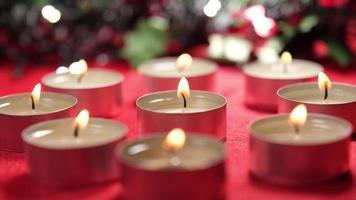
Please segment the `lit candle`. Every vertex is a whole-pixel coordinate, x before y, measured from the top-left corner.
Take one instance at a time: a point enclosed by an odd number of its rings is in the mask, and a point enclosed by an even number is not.
[[[82,59],[73,63],[67,68],[62,66],[57,69],[55,73],[51,73],[43,77],[42,81],[46,91],[50,91],[74,95],[78,100],[77,112],[83,109],[88,109],[93,116],[99,116],[110,117],[118,114],[122,99],[121,94],[121,85],[123,80],[123,76],[116,72],[110,70],[96,69],[88,70],[88,64]]]
[[[69,71],[72,75],[73,74],[77,76],[77,83],[79,84],[81,83],[83,78],[87,71],[88,66],[87,65],[86,61],[82,59],[78,61],[73,63],[69,66]]]
[[[297,139],[299,139],[300,128],[305,124],[307,117],[307,109],[304,104],[299,104],[301,105],[296,106],[292,111],[289,118],[289,123],[294,127],[295,137]]]
[[[308,114],[305,105],[297,105],[289,116],[285,114],[273,115],[254,122],[250,127],[250,136],[251,170],[255,176],[262,179],[276,184],[289,185],[301,185],[315,183],[322,181],[328,180],[349,171],[350,147],[352,125],[343,119],[327,115],[315,114]]]
[[[41,85],[37,84],[31,93],[26,93],[16,94],[0,97],[0,130],[4,130],[0,137],[0,149],[5,150],[21,152],[23,151],[23,143],[21,139],[21,133],[23,129],[32,124],[46,120],[64,117],[69,117],[73,111],[74,106],[76,105],[77,101],[73,96],[56,93],[41,93]]]
[[[114,149],[118,143],[124,140],[127,131],[126,127],[122,124],[112,120],[97,118],[89,118],[89,112],[83,109],[76,118],[66,118],[47,121],[32,125],[23,131],[22,137],[25,142],[25,150],[26,160],[31,176],[37,181],[55,187],[74,187],[118,179],[119,174],[114,154]]]
[[[118,148],[117,153],[122,169],[123,178],[122,182],[124,194],[122,195],[127,199],[135,200],[180,199],[218,199],[222,198],[224,187],[224,174],[225,150],[224,145],[221,141],[205,136],[192,133],[186,133],[181,129],[176,128],[170,131],[168,135],[159,135],[140,138],[125,144]]]
[[[356,122],[356,86],[340,83],[335,83],[331,84],[331,82],[327,76],[323,73],[320,73],[318,77],[318,82],[305,83],[293,84],[286,86],[280,89],[277,94],[279,99],[278,107],[278,111],[281,113],[290,112],[292,108],[298,104],[302,103],[306,105],[308,109],[312,112],[319,113],[328,114],[340,117],[350,121],[353,125],[355,132]]]
[[[320,74],[319,72],[318,79],[318,84],[320,91],[322,91],[324,94],[323,100],[326,101],[328,97],[328,92],[331,88],[331,82],[327,76],[325,76],[327,75],[321,72]]]
[[[39,82],[33,89],[30,99],[31,99],[31,106],[32,110],[35,110],[36,106],[37,103],[39,102],[41,93],[41,85]]]
[[[192,57],[188,54],[185,53],[181,55],[177,58],[176,63],[176,65],[177,69],[181,71],[186,70],[191,67],[193,61]]]
[[[136,103],[138,110],[139,133],[144,134],[151,134],[157,132],[163,132],[168,131],[175,127],[181,127],[185,130],[212,134],[220,138],[225,138],[226,126],[226,99],[222,96],[211,92],[194,90],[190,91],[188,81],[183,77],[179,82],[177,91],[165,91],[147,94],[137,99]]]
[[[316,63],[299,59],[292,59],[290,52],[283,52],[280,59],[280,63],[272,63],[268,64],[259,62],[253,62],[248,64],[243,67],[243,71],[245,75],[245,102],[247,106],[262,110],[273,111],[277,111],[277,105],[278,99],[276,95],[277,90],[282,87],[289,84],[309,81],[315,79],[319,72],[323,71],[323,67]]]
[[[290,53],[288,52],[283,52],[281,55],[280,61],[283,66],[283,71],[284,73],[288,73],[288,64],[289,66],[292,61],[292,57]]]
[[[214,76],[217,66],[216,64],[208,60],[197,58],[193,59],[190,55],[185,53],[181,55],[177,58],[162,58],[151,60],[142,64],[138,67],[138,71],[143,75],[145,83],[147,86],[147,90],[150,92],[174,89],[182,77],[186,77],[190,82],[192,89],[203,90],[213,90],[214,86]]]
[[[187,98],[190,97],[190,93],[189,84],[186,78],[184,76],[180,81],[178,85],[177,94],[178,98],[182,98],[183,100],[183,107],[186,108],[187,106]]]

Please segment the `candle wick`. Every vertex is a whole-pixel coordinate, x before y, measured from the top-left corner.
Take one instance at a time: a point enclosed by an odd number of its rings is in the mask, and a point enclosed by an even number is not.
[[[176,166],[180,165],[181,161],[180,160],[177,156],[172,157],[170,160],[170,164],[171,162],[172,166]]]
[[[183,105],[185,109],[187,105],[187,103],[186,98],[184,94],[182,92],[181,94],[183,98]]]
[[[328,97],[328,89],[325,85],[324,99],[325,101]]]
[[[81,73],[78,77],[77,82],[79,85],[81,83],[84,76],[84,72],[82,75]]]
[[[298,135],[299,135],[300,131],[300,127],[297,125],[295,125],[294,128],[295,133]]]
[[[287,63],[283,63],[283,71],[284,73],[288,73],[288,68]]]
[[[170,162],[172,166],[176,166],[180,165],[181,161],[179,157],[177,155],[175,150],[173,148],[170,152],[169,150],[170,157],[171,155]]]
[[[32,110],[35,110],[35,105],[34,98],[31,94],[30,98],[31,100],[31,104]]]
[[[184,71],[184,67],[180,67],[182,66],[177,65],[177,68],[179,72],[180,72]]]
[[[75,125],[74,132],[74,137],[77,138],[78,137],[79,127],[78,125]]]

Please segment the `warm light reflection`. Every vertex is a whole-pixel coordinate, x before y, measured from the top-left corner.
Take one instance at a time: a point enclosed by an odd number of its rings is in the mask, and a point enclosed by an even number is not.
[[[36,84],[32,91],[31,98],[32,98],[33,104],[37,104],[39,102],[41,93],[41,84],[39,83],[37,84]]]
[[[177,92],[178,99],[179,98],[184,96],[186,98],[190,96],[190,92],[188,80],[184,77],[182,77],[179,82]]]
[[[53,6],[51,5],[47,5],[43,7],[41,11],[42,17],[46,19],[48,22],[52,23],[56,23],[60,20],[61,16],[61,12]]]
[[[325,73],[321,72],[318,75],[318,84],[320,91],[324,92],[326,90],[330,90],[331,88],[331,82],[327,75]]]
[[[175,128],[168,133],[163,143],[163,147],[168,151],[176,151],[180,149],[184,146],[186,140],[186,136],[184,131],[183,130],[179,128]]]
[[[262,17],[256,20],[252,21],[252,24],[257,35],[261,37],[267,38],[268,37],[273,33],[273,29],[276,27],[276,23],[274,20],[274,19],[267,17]]]
[[[305,105],[303,104],[299,104],[301,105],[296,106],[292,111],[289,116],[289,123],[295,128],[295,132],[298,133],[301,126],[303,126],[305,124],[307,117],[307,109]]]
[[[83,59],[80,60],[76,62],[73,62],[69,67],[69,71],[71,74],[80,75],[84,74],[87,70],[88,66],[85,60]]]
[[[220,0],[209,0],[205,6],[203,8],[203,12],[206,16],[211,17],[215,17],[220,9],[221,9],[221,5],[222,7]]]
[[[89,114],[88,110],[84,110],[86,109],[83,110],[82,109],[80,113],[79,113],[75,119],[75,127],[79,129],[85,129],[88,123],[89,119]]]
[[[265,17],[265,7],[262,5],[259,4],[251,6],[249,8],[245,9],[244,13],[244,17],[249,20],[251,21],[255,21],[262,18],[263,17]]]
[[[209,37],[209,47],[208,51],[210,56],[214,58],[219,58],[223,57],[224,49],[224,37],[220,34],[211,34]]]
[[[266,37],[270,37],[274,30],[276,26],[276,24],[275,20],[269,17],[266,17],[266,10],[264,6],[259,4],[251,6],[243,11],[244,18],[252,22],[253,27],[255,31],[258,36],[266,38]]]
[[[176,65],[179,70],[183,70],[189,68],[187,67],[191,66],[193,60],[191,56],[189,54],[185,53],[181,55],[177,58],[176,63]]]
[[[287,51],[285,51],[281,54],[280,61],[282,64],[290,64],[292,61],[292,55]]]
[[[56,69],[56,74],[61,74],[68,73],[69,72],[69,68],[68,68],[64,66],[61,66]]]

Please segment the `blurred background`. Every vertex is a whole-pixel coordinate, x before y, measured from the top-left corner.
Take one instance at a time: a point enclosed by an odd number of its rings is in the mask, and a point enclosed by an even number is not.
[[[144,61],[155,57],[177,55],[183,52],[193,52],[197,55],[222,62],[242,64],[251,60],[257,59],[263,62],[273,62],[277,61],[281,52],[287,50],[291,52],[293,56],[329,63],[338,68],[346,69],[355,66],[356,42],[356,1],[352,0],[23,0],[0,0],[0,52],[1,62],[13,62],[17,68],[22,68],[29,63],[65,65],[82,58],[93,60],[99,65],[104,65],[112,59],[125,59],[133,68]]]

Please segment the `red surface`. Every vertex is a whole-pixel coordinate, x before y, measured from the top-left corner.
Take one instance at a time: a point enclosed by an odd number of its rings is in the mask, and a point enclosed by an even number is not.
[[[248,199],[260,199],[287,200],[302,199],[306,200],[327,199],[356,199],[356,178],[354,177],[356,173],[356,141],[352,145],[352,150],[351,173],[345,176],[321,185],[302,188],[288,188],[275,186],[256,180],[249,175],[248,166],[249,166],[248,137],[247,130],[250,123],[258,118],[268,114],[259,112],[246,108],[243,103],[243,76],[241,72],[238,68],[230,67],[220,67],[217,74],[217,91],[228,98],[228,127],[226,144],[228,149],[227,180],[227,199],[231,200]],[[28,177],[23,155],[16,153],[0,152],[0,199],[70,199],[74,198],[79,199],[118,199],[121,192],[121,186],[118,182],[99,185],[67,191],[60,191],[48,188],[31,181]],[[136,131],[136,111],[134,102],[139,95],[143,94],[141,79],[134,70],[130,70],[125,63],[118,62],[114,62],[105,67],[121,72],[125,76],[125,80],[123,84],[124,104],[122,111],[115,119],[124,122],[129,128],[129,134],[130,138],[135,137]],[[21,79],[15,81],[12,77],[13,69],[10,65],[0,66],[0,96],[18,92],[29,92],[36,83],[40,81],[41,77],[45,74],[55,69],[54,68],[42,66],[28,67]],[[330,76],[331,80],[356,84],[356,70],[345,72],[326,70],[326,73]]]

